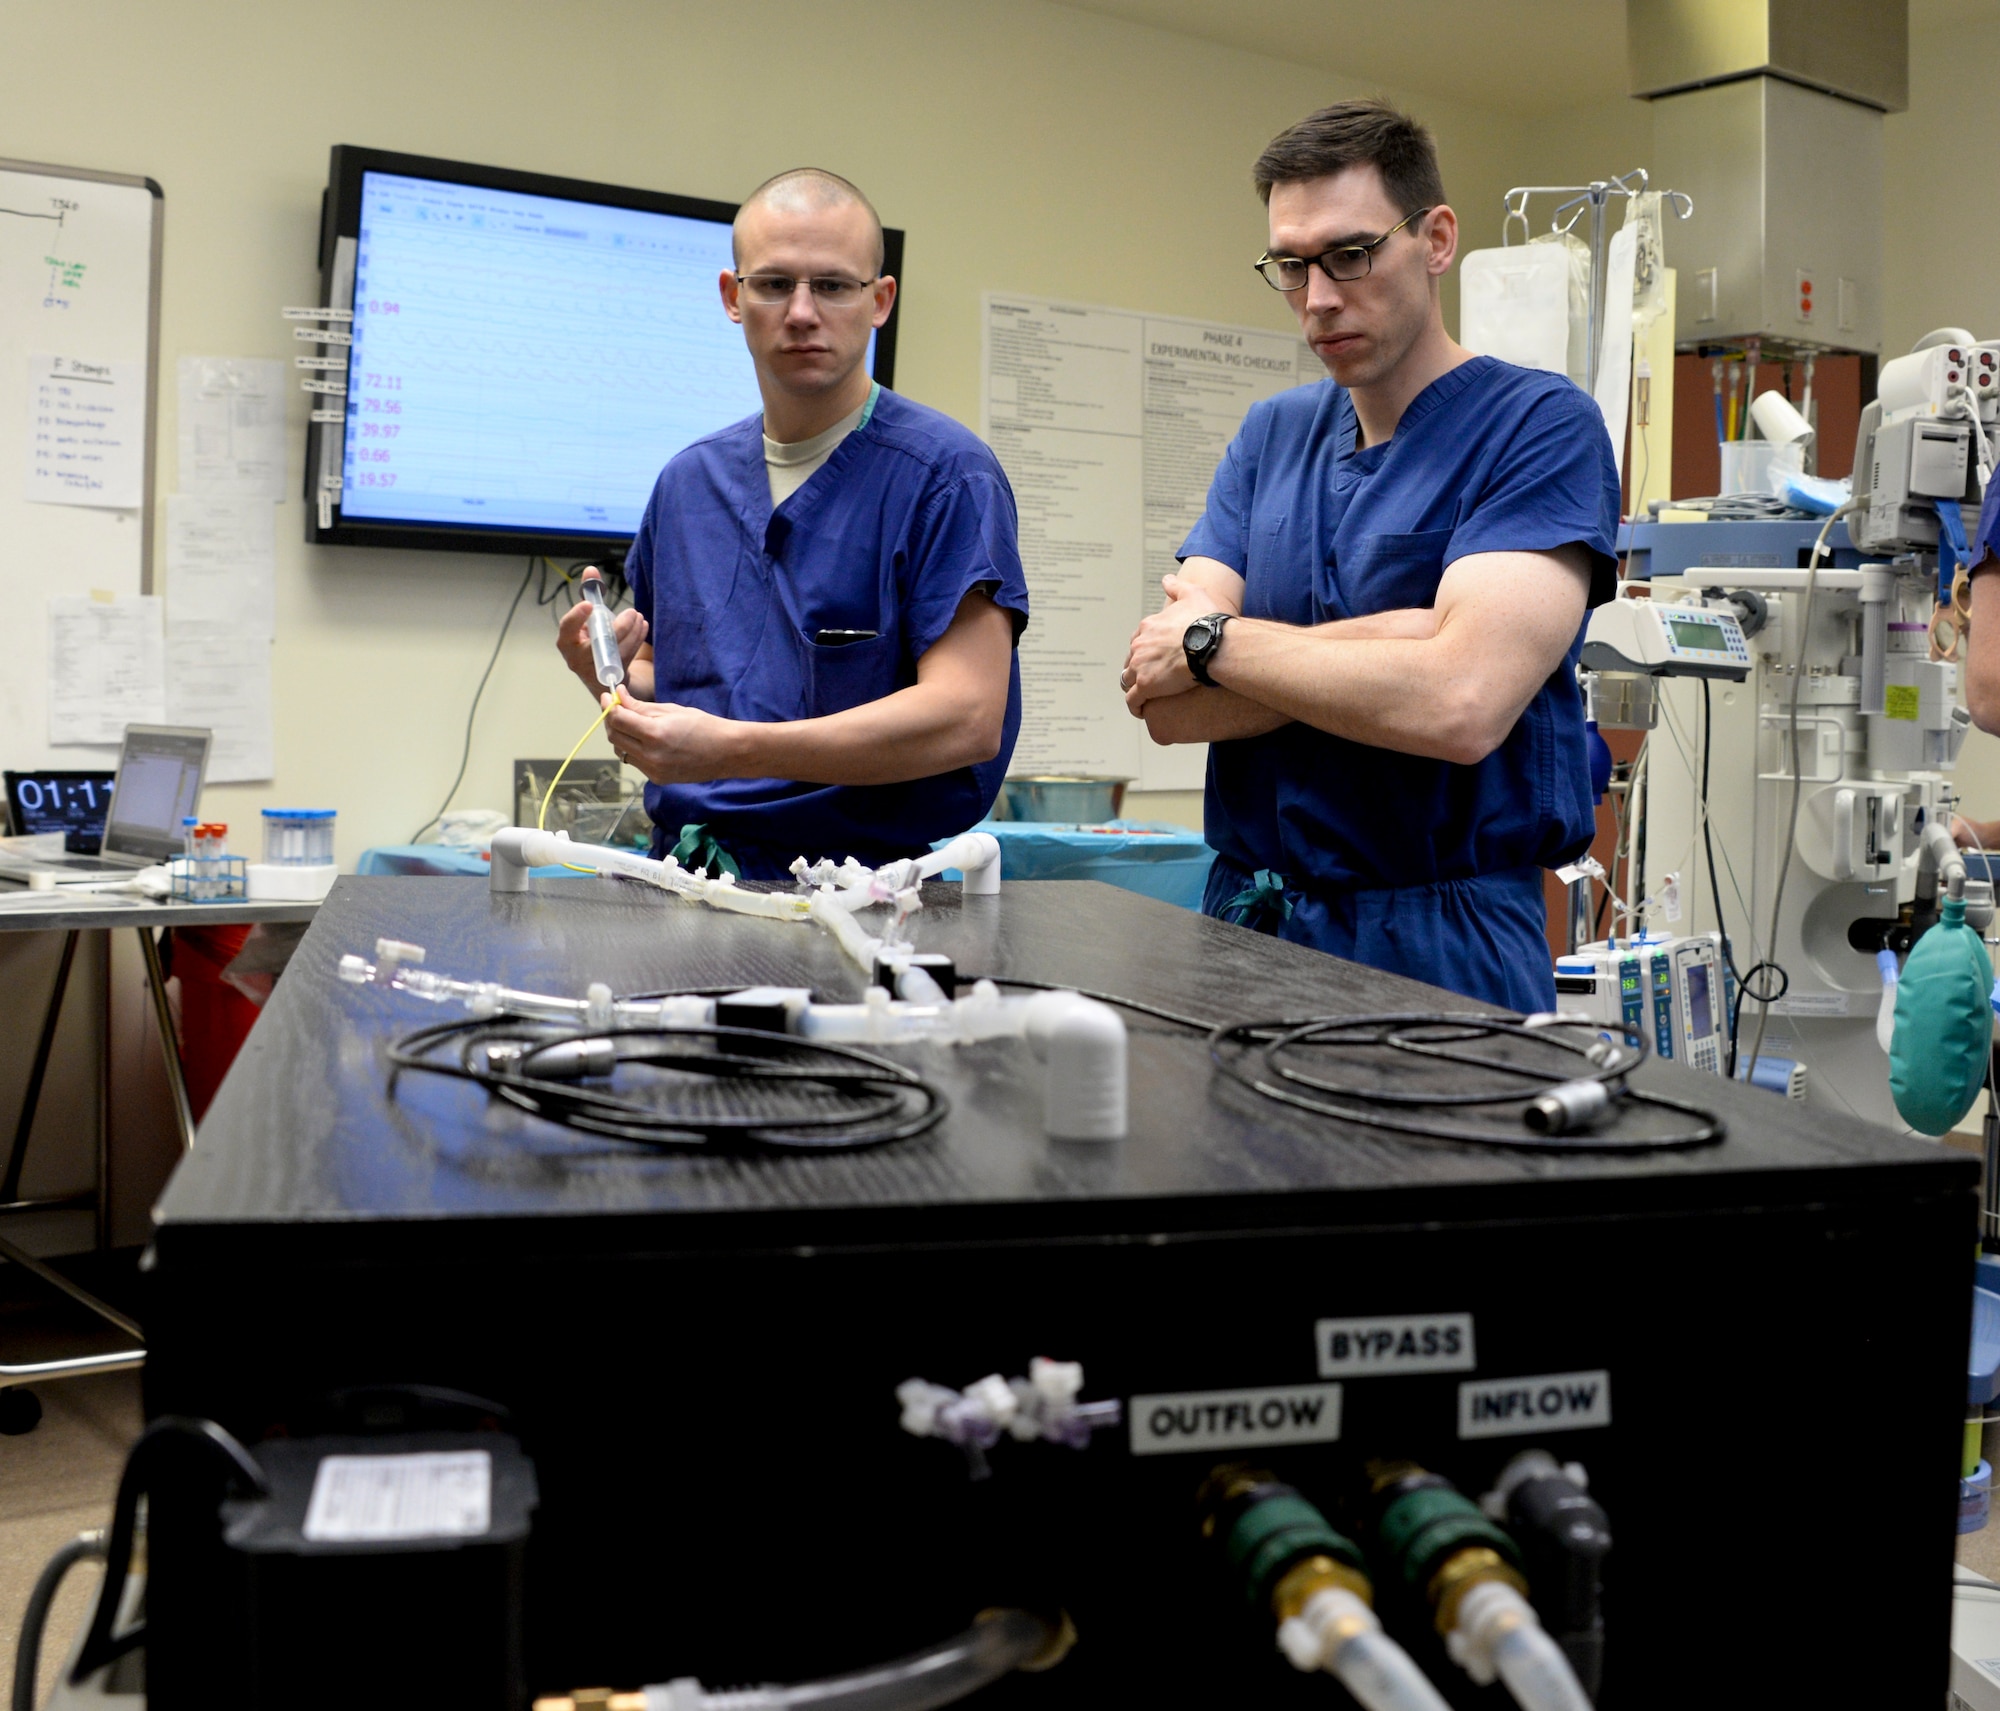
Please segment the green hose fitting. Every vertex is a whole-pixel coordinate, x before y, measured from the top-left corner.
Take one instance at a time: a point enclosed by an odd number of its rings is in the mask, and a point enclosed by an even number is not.
[[[1412,1597],[1433,1608],[1443,1631],[1452,1626],[1459,1596],[1480,1579],[1501,1579],[1526,1592],[1520,1553],[1513,1539],[1443,1477],[1406,1463],[1379,1470],[1374,1480],[1376,1562],[1386,1572],[1391,1572]]]
[[[1252,1608],[1275,1608],[1280,1587],[1291,1570],[1310,1559],[1325,1559],[1325,1572],[1367,1601],[1372,1596],[1359,1546],[1332,1527],[1320,1511],[1292,1487],[1278,1482],[1267,1472],[1233,1464],[1218,1468],[1203,1486],[1200,1498],[1203,1536],[1218,1547],[1231,1576]]]

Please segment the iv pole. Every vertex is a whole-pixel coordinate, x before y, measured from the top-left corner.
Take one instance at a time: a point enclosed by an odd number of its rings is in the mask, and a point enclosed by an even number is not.
[[[1530,199],[1541,194],[1568,197],[1553,212],[1551,230],[1569,233],[1587,211],[1590,221],[1589,246],[1591,261],[1587,324],[1586,390],[1594,396],[1600,363],[1606,285],[1604,266],[1607,248],[1606,213],[1612,196],[1633,197],[1647,192],[1650,176],[1642,167],[1621,176],[1584,185],[1515,187],[1504,194],[1503,246],[1511,244],[1513,223],[1519,221],[1524,242],[1530,233],[1527,209]],[[1692,213],[1692,200],[1686,193],[1670,190],[1661,194],[1678,219],[1686,220]]]
[[[1513,223],[1519,221],[1524,241],[1529,237],[1528,203],[1536,195],[1554,195],[1567,198],[1554,209],[1550,229],[1568,234],[1587,211],[1589,218],[1590,277],[1587,307],[1586,391],[1595,399],[1600,365],[1606,291],[1605,262],[1607,249],[1606,212],[1612,196],[1631,198],[1646,192],[1650,177],[1643,167],[1621,176],[1584,185],[1514,187],[1505,193],[1502,244],[1511,244]],[[1568,887],[1567,947],[1573,952],[1589,941],[1592,931],[1589,906],[1591,887],[1581,878]],[[1664,203],[1682,221],[1692,214],[1692,200],[1686,193],[1670,190],[1662,193]]]

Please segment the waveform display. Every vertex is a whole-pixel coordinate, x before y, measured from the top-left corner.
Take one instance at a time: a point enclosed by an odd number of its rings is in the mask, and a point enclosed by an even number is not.
[[[731,263],[729,226],[709,220],[370,172],[363,181],[347,402],[343,513],[361,519],[630,535],[664,463],[692,441],[760,410],[754,371],[740,331],[721,308],[716,278]]]

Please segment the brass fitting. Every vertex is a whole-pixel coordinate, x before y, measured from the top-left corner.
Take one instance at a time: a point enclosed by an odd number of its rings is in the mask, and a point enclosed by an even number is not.
[[[602,1687],[573,1689],[570,1694],[540,1697],[533,1702],[533,1711],[645,1711],[646,1697],[643,1692],[622,1692]]]
[[[1313,1597],[1323,1590],[1334,1589],[1350,1592],[1367,1605],[1372,1605],[1372,1585],[1364,1573],[1324,1555],[1315,1555],[1301,1560],[1284,1573],[1272,1591],[1272,1612],[1280,1624],[1300,1614]]]
[[[1227,1463],[1214,1468],[1197,1492],[1197,1502],[1203,1511],[1200,1531],[1204,1540],[1213,1540],[1219,1510],[1261,1483],[1270,1482],[1275,1476],[1245,1463]]]
[[[1485,1582],[1498,1581],[1510,1585],[1525,1598],[1529,1590],[1524,1577],[1493,1549],[1482,1546],[1470,1546],[1448,1556],[1435,1572],[1426,1591],[1434,1607],[1436,1628],[1440,1635],[1447,1635],[1456,1627],[1459,1603],[1472,1587]]]

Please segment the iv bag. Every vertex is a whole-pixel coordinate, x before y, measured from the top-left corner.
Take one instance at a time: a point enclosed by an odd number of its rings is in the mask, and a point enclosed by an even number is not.
[[[1590,246],[1573,231],[1553,230],[1531,238],[1528,245],[1553,247],[1567,257],[1569,272],[1569,337],[1565,371],[1580,388],[1586,386],[1589,371],[1590,307],[1592,288],[1592,263]]]
[[[1662,193],[1650,191],[1629,198],[1624,225],[1637,231],[1633,289],[1633,322],[1636,334],[1643,339],[1646,329],[1666,310]]]
[[[1460,276],[1460,343],[1475,354],[1489,355],[1523,367],[1568,373],[1571,330],[1569,258],[1560,250],[1532,244],[1474,251],[1463,258]]]

